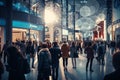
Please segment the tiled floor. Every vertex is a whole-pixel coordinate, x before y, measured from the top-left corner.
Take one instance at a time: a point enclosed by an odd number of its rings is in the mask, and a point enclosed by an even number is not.
[[[113,71],[114,70],[112,64],[111,60],[112,62],[112,60],[109,50],[108,50],[105,56],[105,65],[99,65],[96,59],[93,60],[93,68],[94,72],[89,72],[91,71],[86,72],[85,65],[86,67],[86,59],[85,55],[86,56],[85,54],[79,55],[79,58],[77,60],[77,68],[75,69],[72,68],[71,59],[69,58],[68,70],[66,71],[64,71],[62,64],[62,59],[60,59],[60,64],[59,75],[59,79],[57,80],[103,80],[104,75],[105,75]],[[36,67],[35,69],[31,69],[31,73],[26,75],[26,80],[37,80],[37,60],[34,62],[36,63]],[[3,79],[1,80],[7,80],[8,74],[8,72],[6,72],[2,75],[3,77]]]

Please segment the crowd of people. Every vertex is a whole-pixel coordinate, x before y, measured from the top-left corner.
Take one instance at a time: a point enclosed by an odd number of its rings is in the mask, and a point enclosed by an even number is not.
[[[119,72],[120,60],[120,52],[119,53],[120,46],[116,44],[120,44],[120,43],[116,43],[115,41],[108,42],[102,41],[64,41],[61,43],[55,42],[51,43],[50,41],[43,42],[31,41],[27,41],[21,40],[23,41],[16,41],[15,43],[11,43],[10,45],[9,41],[6,41],[0,54],[0,80],[1,80],[1,76],[4,71],[5,70],[9,72],[8,80],[26,80],[25,78],[25,74],[30,73],[30,69],[33,68],[33,69],[36,68],[34,63],[35,57],[35,55],[37,55],[38,67],[37,65],[38,75],[37,80],[49,80],[49,76],[52,75],[52,80],[58,80],[59,61],[60,58],[62,58],[63,62],[63,67],[66,72],[67,70],[68,62],[68,58],[71,58],[72,65],[73,69],[76,69],[76,65],[77,65],[76,61],[79,56],[79,52],[81,54],[86,54],[87,61],[86,64],[86,71],[88,71],[88,67],[90,64],[89,70],[90,72],[94,72],[94,70],[92,68],[93,60],[95,57],[95,55],[97,55],[96,59],[100,65],[104,65],[105,63],[104,58],[106,53],[106,49],[109,48],[111,48],[111,56],[113,56],[113,66],[115,67],[116,71],[113,73],[109,75],[105,76],[104,80],[118,80],[120,74],[118,74]],[[30,58],[32,58],[32,66],[30,66]],[[111,75],[117,75],[115,77],[114,79],[114,76],[111,79]],[[3,57],[3,61],[2,63],[2,59]],[[4,66],[3,64],[5,64],[5,68]],[[115,59],[118,58],[119,58],[119,59]]]

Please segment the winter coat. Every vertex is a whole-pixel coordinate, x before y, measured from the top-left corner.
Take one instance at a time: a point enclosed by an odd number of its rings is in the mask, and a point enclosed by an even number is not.
[[[50,51],[52,59],[52,67],[56,67],[59,66],[59,60],[61,56],[61,51],[59,47],[57,46],[52,47],[54,48],[50,48]]]
[[[39,59],[38,64],[38,75],[45,77],[45,76],[49,76],[51,73],[51,67],[50,69],[51,63],[51,55],[48,49],[49,48],[45,48],[40,50],[38,55]]]
[[[94,58],[94,51],[92,47],[86,47],[85,50],[86,55],[87,53],[87,58]]]
[[[64,44],[61,46],[62,56],[64,58],[68,58],[69,56],[70,47],[66,44]]]

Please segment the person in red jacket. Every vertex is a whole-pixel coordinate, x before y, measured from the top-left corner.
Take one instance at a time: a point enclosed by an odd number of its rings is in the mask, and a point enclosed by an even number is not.
[[[62,56],[63,60],[63,64],[64,70],[67,70],[68,61],[70,48],[68,44],[67,44],[65,40],[63,44],[61,47]]]

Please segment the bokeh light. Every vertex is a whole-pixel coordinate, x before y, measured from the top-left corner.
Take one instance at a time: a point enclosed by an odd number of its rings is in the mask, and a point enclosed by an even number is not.
[[[80,15],[84,17],[90,16],[91,15],[91,11],[89,7],[88,6],[84,6],[80,8]]]
[[[53,24],[57,22],[58,22],[58,18],[57,14],[52,10],[54,9],[50,7],[46,7],[45,10],[45,24]]]
[[[95,28],[95,21],[90,18],[81,18],[77,20],[76,23],[76,27],[80,27],[80,30],[86,31],[84,30],[90,30],[94,28]]]

